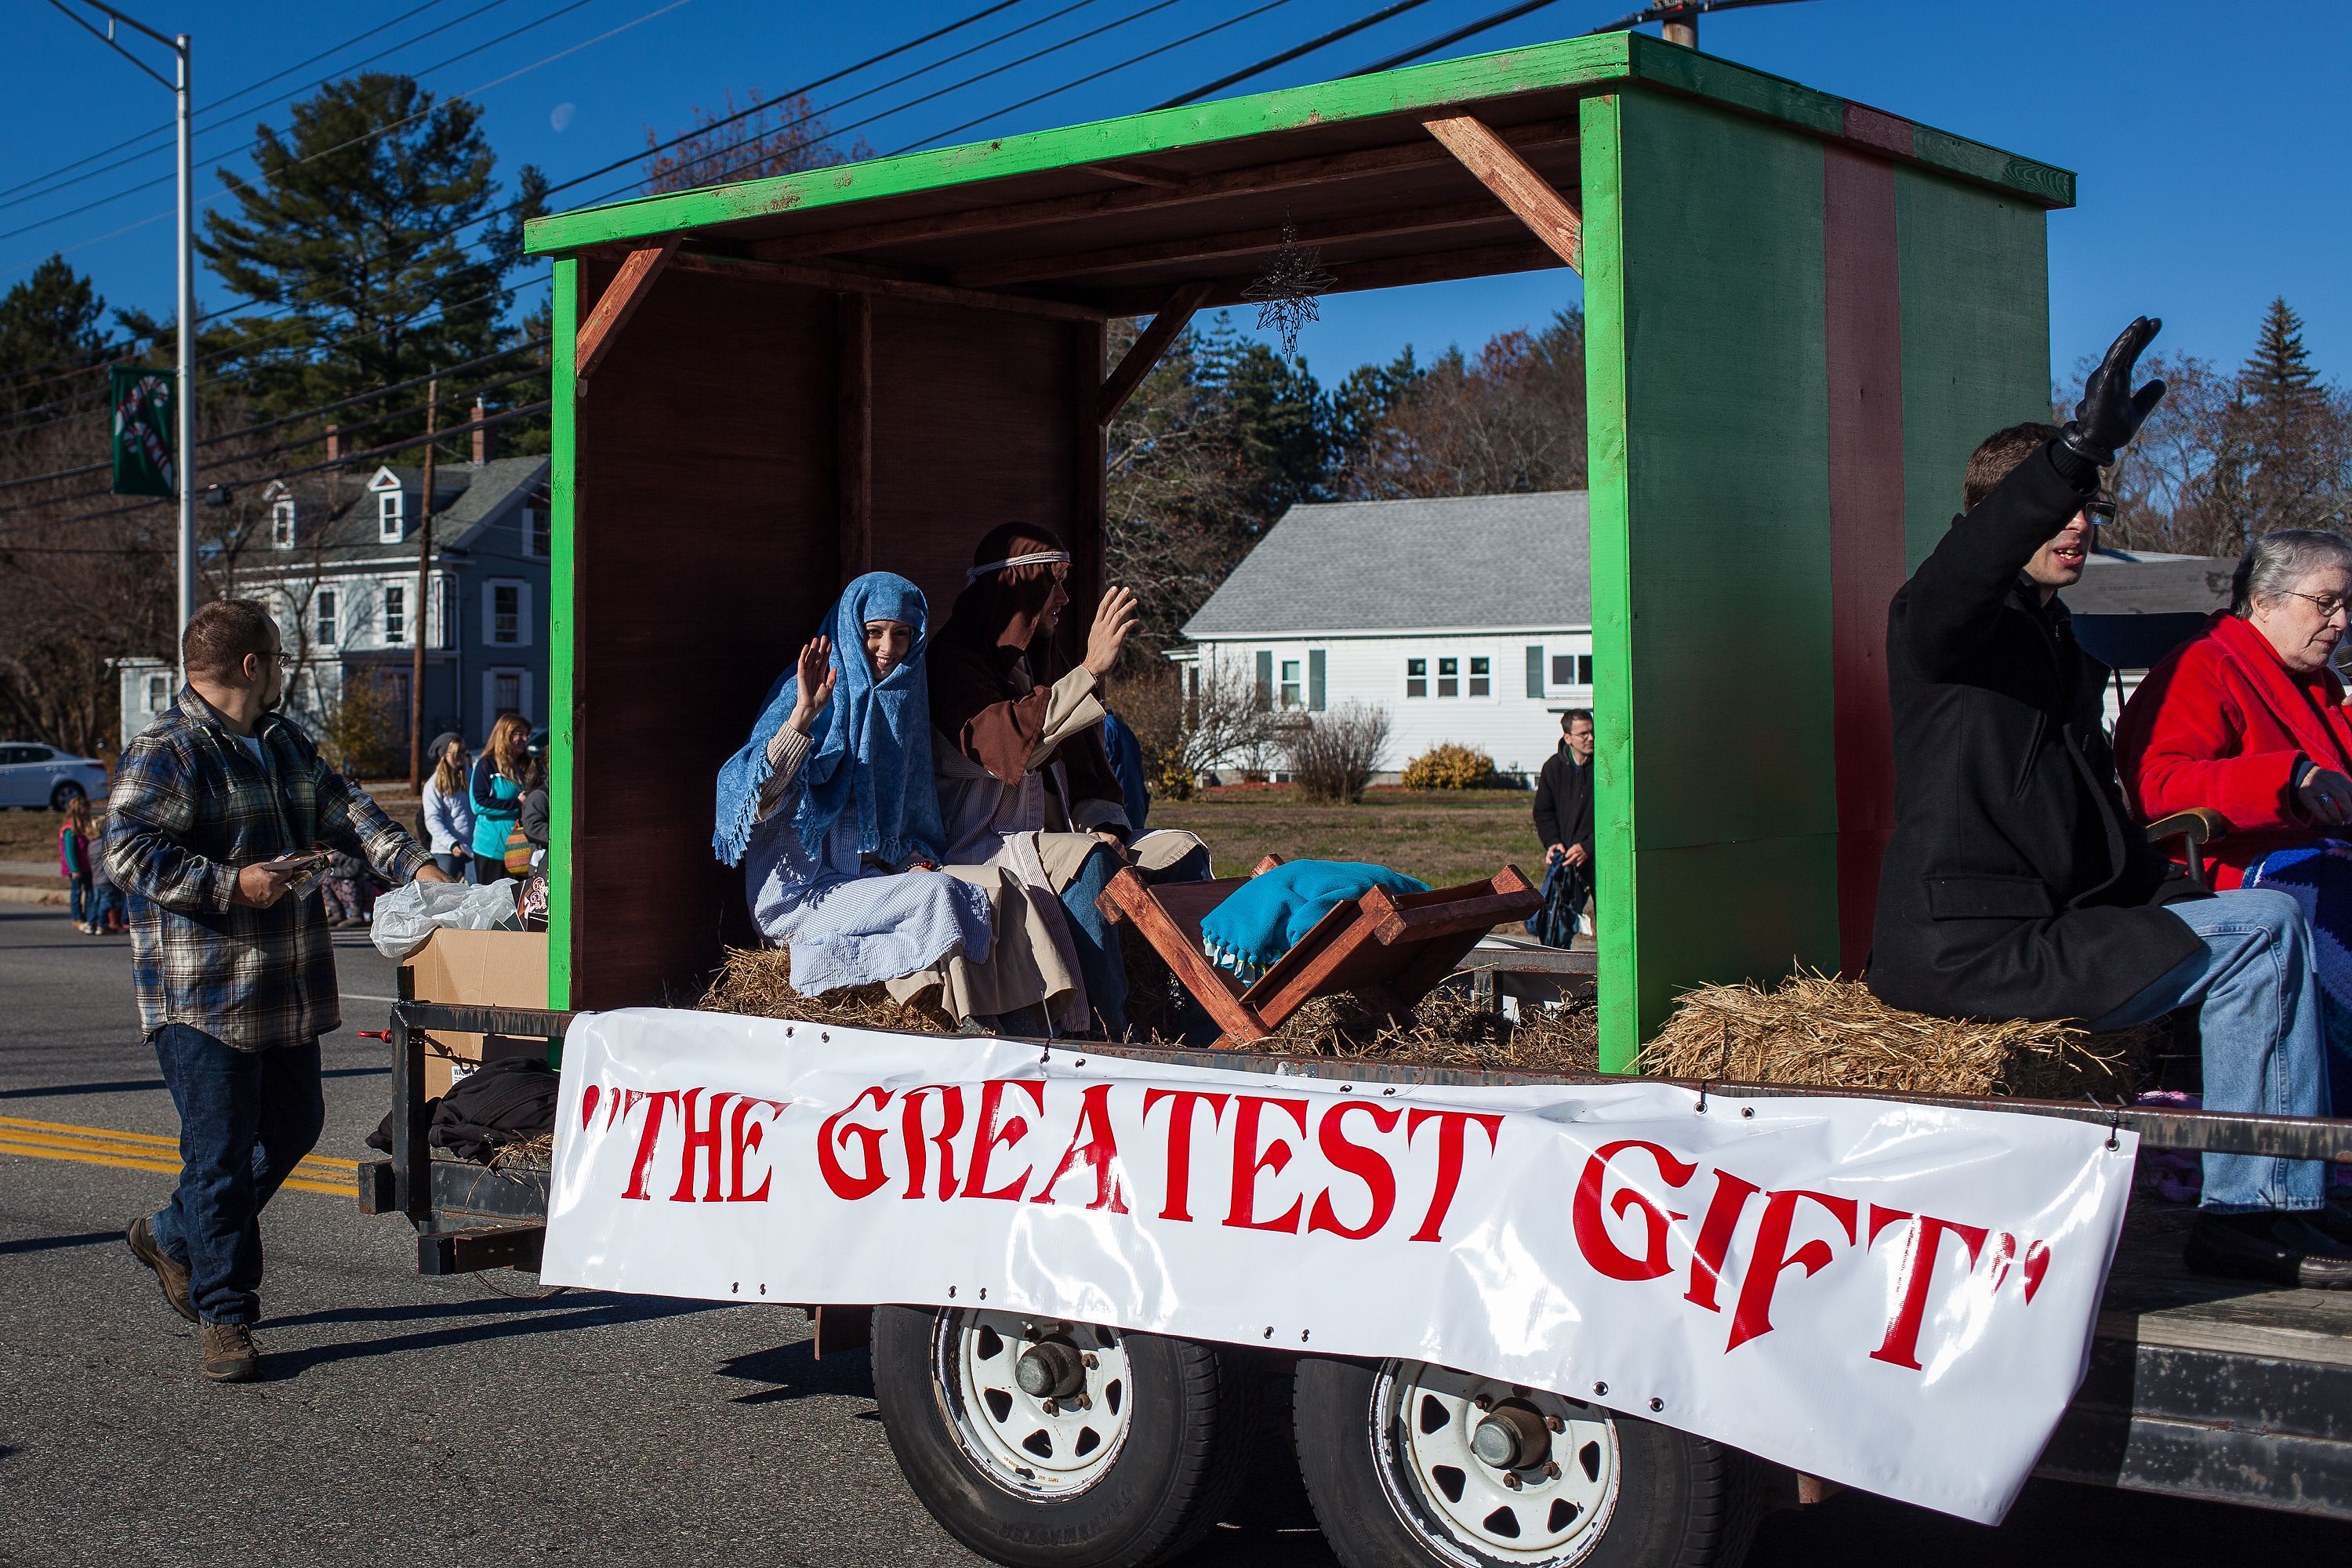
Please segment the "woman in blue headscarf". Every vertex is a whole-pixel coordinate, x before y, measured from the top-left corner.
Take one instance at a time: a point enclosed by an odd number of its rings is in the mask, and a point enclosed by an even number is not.
[[[961,957],[975,966],[989,961],[992,927],[989,898],[982,888],[940,872],[945,839],[932,777],[928,679],[924,667],[929,610],[920,590],[898,574],[873,572],[850,583],[828,616],[827,634],[814,638],[771,689],[750,740],[719,774],[714,851],[724,864],[744,866],[751,910],[764,937],[792,949],[792,985],[803,994],[898,979]]]

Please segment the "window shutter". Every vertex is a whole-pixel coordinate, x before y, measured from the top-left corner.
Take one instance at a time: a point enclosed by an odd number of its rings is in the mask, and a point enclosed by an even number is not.
[[[531,586],[528,582],[518,585],[517,646],[530,647],[533,642],[532,602]]]
[[[1324,710],[1326,707],[1326,651],[1322,649],[1310,649],[1307,656],[1308,674],[1307,706],[1312,710]]]
[[[1525,650],[1525,668],[1526,697],[1540,700],[1546,695],[1545,681],[1544,649],[1538,646],[1528,646]]]
[[[1271,650],[1259,650],[1255,655],[1255,685],[1257,700],[1261,707],[1271,707],[1274,681],[1274,656]]]

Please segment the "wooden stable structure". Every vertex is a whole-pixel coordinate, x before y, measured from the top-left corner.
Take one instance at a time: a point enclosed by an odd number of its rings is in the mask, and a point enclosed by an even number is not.
[[[1113,921],[1131,922],[1221,1029],[1213,1047],[1232,1048],[1265,1039],[1309,1000],[1348,991],[1395,1014],[1408,1012],[1497,924],[1523,920],[1539,906],[1541,898],[1515,866],[1486,880],[1394,897],[1379,887],[1337,903],[1276,963],[1246,985],[1205,957],[1202,933],[1202,920],[1251,878],[1151,885],[1133,868],[1118,872],[1097,901]],[[1255,878],[1283,863],[1280,856],[1266,855],[1250,873]]]
[[[1553,268],[1581,271],[1588,340],[1593,610],[1599,682],[1602,1060],[1620,1067],[1685,984],[1860,963],[1891,805],[1882,642],[1885,600],[1954,513],[1965,456],[1987,432],[2048,411],[2044,212],[2072,202],[2071,174],[1643,36],[1619,33],[572,213],[534,222],[528,247],[555,258],[552,1005],[598,1008],[691,998],[743,920],[739,879],[709,852],[709,780],[749,728],[761,695],[848,576],[883,566],[914,578],[943,617],[979,535],[1010,518],[1046,522],[1071,540],[1080,610],[1099,586],[1105,423],[1193,311],[1239,302],[1292,227],[1344,291]],[[1152,324],[1119,365],[1106,363],[1106,321],[1148,314]]]

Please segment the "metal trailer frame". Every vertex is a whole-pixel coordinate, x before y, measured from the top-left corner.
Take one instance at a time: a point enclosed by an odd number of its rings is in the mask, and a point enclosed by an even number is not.
[[[2137,1258],[2146,1278],[2111,1279],[2088,1373],[2036,1472],[2049,1478],[2352,1521],[2352,1300],[2247,1288],[2236,1297],[2181,1272],[2176,1254]],[[501,1172],[433,1155],[426,1142],[424,1083],[428,1031],[561,1038],[572,1013],[406,1002],[394,1006],[390,1029],[395,1137],[390,1158],[361,1163],[356,1183],[362,1212],[404,1215],[417,1230],[419,1273],[443,1275],[508,1267],[536,1268],[544,1235],[549,1173]],[[1847,1090],[1776,1084],[1667,1079],[1711,1099],[1832,1096],[2067,1119],[2137,1133],[2146,1147],[2352,1162],[2352,1121],[2153,1109],[2126,1105]],[[1173,1049],[1034,1040],[1042,1050],[1365,1082],[1457,1086],[1609,1083],[1612,1077],[1273,1056],[1244,1050]],[[865,1344],[865,1309],[814,1308],[818,1355]],[[1485,972],[1521,970],[1525,959],[1483,955]],[[2219,1298],[2218,1311],[2182,1310]]]

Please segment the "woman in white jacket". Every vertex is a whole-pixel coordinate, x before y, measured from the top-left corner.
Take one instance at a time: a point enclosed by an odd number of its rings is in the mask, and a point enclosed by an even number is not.
[[[422,791],[422,809],[428,847],[437,866],[448,875],[471,881],[471,842],[476,819],[467,787],[468,753],[459,734],[446,731],[433,742],[430,754],[436,759],[432,775],[426,781]]]

